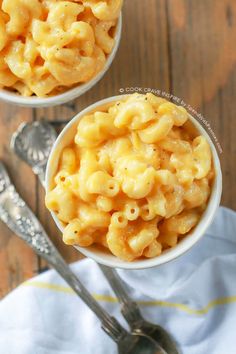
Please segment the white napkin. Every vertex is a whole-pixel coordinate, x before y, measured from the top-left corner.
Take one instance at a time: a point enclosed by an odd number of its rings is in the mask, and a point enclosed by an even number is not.
[[[120,275],[132,287],[131,294],[140,304],[142,312],[146,319],[154,323],[159,323],[172,333],[184,354],[236,354],[236,213],[228,209],[221,207],[212,225],[199,243],[190,251],[178,259],[167,264],[154,269],[138,271],[119,271]],[[117,353],[116,346],[108,336],[103,332],[97,319],[93,314],[54,271],[48,271],[23,284],[0,302],[0,354],[110,354]],[[124,326],[125,324],[119,312],[119,306],[114,295],[96,264],[91,260],[86,259],[72,265],[73,270],[77,273],[83,282],[110,314],[116,316]]]

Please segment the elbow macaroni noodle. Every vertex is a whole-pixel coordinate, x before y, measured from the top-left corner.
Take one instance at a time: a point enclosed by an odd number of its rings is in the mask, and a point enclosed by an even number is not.
[[[206,138],[198,133],[189,120],[186,110],[149,93],[145,95],[134,94],[83,117],[79,122],[74,141],[62,151],[57,171],[51,191],[46,195],[46,206],[56,213],[58,218],[65,226],[63,237],[65,243],[85,247],[95,244],[102,245],[122,260],[131,261],[140,257],[156,257],[164,250],[174,246],[195,227],[206,207],[211,190],[211,184],[214,177],[214,172],[211,151]]]
[[[41,97],[56,94],[75,85],[89,81],[103,69],[107,57],[111,52],[114,46],[114,35],[123,0],[103,0],[99,1],[73,0],[62,1],[50,0],[0,0],[0,88],[6,88],[17,92],[24,96],[35,95]]]

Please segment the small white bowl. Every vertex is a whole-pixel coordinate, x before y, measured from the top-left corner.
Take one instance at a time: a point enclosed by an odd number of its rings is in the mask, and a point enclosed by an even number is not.
[[[79,97],[93,87],[105,74],[111,65],[114,59],[120,44],[122,29],[122,14],[120,14],[118,21],[114,39],[115,39],[115,43],[114,47],[112,51],[107,58],[104,68],[92,79],[84,84],[80,84],[76,87],[69,89],[61,94],[49,97],[42,98],[33,96],[31,97],[24,97],[19,94],[10,91],[6,89],[0,89],[0,100],[2,100],[16,105],[35,108],[40,107],[46,107],[58,105],[65,103]]]
[[[95,246],[91,246],[86,248],[75,246],[81,253],[97,262],[110,267],[128,269],[141,269],[153,267],[166,263],[178,257],[190,249],[204,234],[206,230],[211,223],[219,205],[222,191],[222,177],[220,163],[215,147],[208,134],[198,121],[189,114],[190,119],[201,134],[205,136],[211,147],[215,171],[215,179],[213,184],[210,198],[207,207],[202,216],[197,226],[182,240],[174,247],[165,251],[159,256],[149,259],[135,260],[131,262],[124,261],[119,259],[110,253],[102,250]],[[96,110],[100,107],[115,101],[124,99],[127,95],[121,95],[112,97],[99,101],[83,110],[72,119],[65,127],[57,139],[53,147],[48,161],[46,175],[46,192],[49,192],[56,172],[58,167],[59,156],[64,147],[69,145],[73,139],[75,135],[78,122],[82,117],[92,111]],[[59,229],[63,232],[63,226],[54,212],[50,212]]]

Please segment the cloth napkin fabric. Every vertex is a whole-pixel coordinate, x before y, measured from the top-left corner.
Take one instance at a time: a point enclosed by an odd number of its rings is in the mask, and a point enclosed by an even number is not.
[[[218,211],[213,223],[199,243],[183,256],[167,264],[152,269],[135,271],[119,270],[119,274],[130,286],[130,294],[139,304],[144,317],[151,322],[162,325],[174,336],[183,354],[236,354],[236,213],[228,209],[221,207]],[[117,354],[116,346],[100,327],[100,323],[93,313],[82,302],[73,292],[56,272],[51,270],[44,273],[23,284],[11,293],[0,302],[0,354]],[[92,260],[87,259],[73,264],[72,268],[100,303],[111,315],[116,316],[121,323],[128,328],[119,311],[119,305],[113,293],[98,267]]]

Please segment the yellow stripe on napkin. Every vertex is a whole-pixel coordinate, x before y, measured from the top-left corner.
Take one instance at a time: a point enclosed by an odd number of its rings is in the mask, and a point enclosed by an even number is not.
[[[151,301],[137,301],[138,304],[144,306],[158,306],[163,307],[174,308],[192,315],[202,315],[207,314],[210,310],[219,306],[234,303],[236,302],[236,296],[232,296],[230,297],[222,297],[211,301],[204,307],[200,309],[194,309],[187,305],[183,304],[164,301],[155,300]],[[50,290],[75,295],[75,293],[70,287],[36,281],[27,281],[20,286],[28,286]],[[118,302],[117,298],[108,295],[92,294],[97,301],[113,303],[117,303]]]

